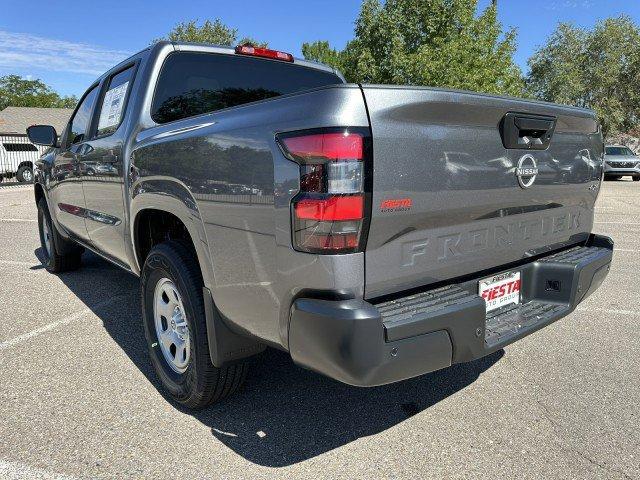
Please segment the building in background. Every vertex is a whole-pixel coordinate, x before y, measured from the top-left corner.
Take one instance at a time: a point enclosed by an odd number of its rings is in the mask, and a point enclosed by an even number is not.
[[[73,112],[73,109],[28,107],[8,107],[0,112],[0,181],[6,178],[15,178],[20,182],[30,183],[33,179],[33,164],[46,149],[46,147],[37,146],[31,143],[26,135],[26,129],[32,125],[39,124],[52,125],[59,134],[63,132]]]

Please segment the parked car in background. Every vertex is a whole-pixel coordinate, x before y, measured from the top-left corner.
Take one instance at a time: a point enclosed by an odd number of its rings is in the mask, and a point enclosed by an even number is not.
[[[160,42],[116,66],[97,80],[81,99],[59,141],[54,126],[29,126],[31,141],[52,148],[35,164],[34,177],[42,253],[47,270],[56,273],[80,267],[82,251],[87,248],[141,278],[142,318],[150,357],[162,384],[174,399],[190,407],[202,407],[238,389],[247,373],[248,359],[269,345],[288,352],[297,364],[351,385],[372,386],[394,382],[486,356],[568,315],[605,280],[612,257],[613,241],[592,233],[595,203],[602,179],[603,140],[592,110],[467,92],[415,87],[347,84],[335,69],[268,49]]]
[[[40,156],[46,151],[46,147],[36,145],[30,142],[25,132],[28,127],[35,124],[46,124],[51,125],[58,131],[63,131],[74,109],[64,108],[25,107],[9,106],[0,111],[0,182],[4,179],[15,179],[22,183],[31,183],[33,179],[33,166]]]
[[[45,149],[37,146],[28,141],[25,135],[21,136],[0,137],[0,180],[14,178],[19,182],[24,183],[31,183],[33,180],[33,166]]]
[[[609,179],[618,180],[623,176],[632,176],[633,181],[640,181],[640,157],[634,153],[628,147],[621,145],[607,145],[605,148],[605,157],[604,170],[605,178]]]

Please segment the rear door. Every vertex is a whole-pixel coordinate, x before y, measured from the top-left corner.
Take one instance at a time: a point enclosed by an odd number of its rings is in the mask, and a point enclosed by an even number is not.
[[[414,287],[436,283],[486,270],[585,239],[592,228],[593,209],[602,167],[602,137],[592,113],[586,110],[484,95],[421,88],[364,86],[363,91],[370,115],[373,140],[374,175],[372,216],[366,251],[366,297],[370,298]]]

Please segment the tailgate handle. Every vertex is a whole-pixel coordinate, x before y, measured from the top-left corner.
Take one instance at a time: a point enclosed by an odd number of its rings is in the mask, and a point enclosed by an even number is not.
[[[503,117],[500,126],[501,135],[504,147],[508,149],[517,149],[544,150],[548,148],[556,126],[557,117],[529,114],[525,114],[510,112]]]

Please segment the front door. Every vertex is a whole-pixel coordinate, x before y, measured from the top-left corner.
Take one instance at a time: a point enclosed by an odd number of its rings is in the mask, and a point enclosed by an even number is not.
[[[86,208],[80,171],[80,157],[87,148],[86,137],[88,133],[98,92],[98,85],[95,85],[86,92],[68,125],[53,163],[50,185],[50,197],[52,201],[52,208],[58,221],[66,231],[83,240],[87,240],[88,236],[85,221]]]

